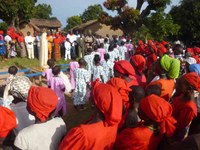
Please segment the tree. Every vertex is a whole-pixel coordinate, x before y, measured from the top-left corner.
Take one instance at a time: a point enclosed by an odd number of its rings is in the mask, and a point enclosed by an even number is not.
[[[166,6],[166,5],[170,3],[170,0],[137,0],[137,4],[136,8],[130,7],[128,5],[128,0],[106,0],[103,5],[104,5],[105,8],[112,11],[117,11],[117,15],[113,17],[108,15],[108,13],[102,13],[100,19],[101,22],[106,24],[108,25],[112,25],[112,28],[115,29],[119,28],[125,32],[125,33],[136,32],[138,28],[142,26],[142,24],[145,24],[144,19],[149,16],[152,10],[156,11],[162,8],[163,10]],[[146,2],[148,4],[146,8],[143,10],[141,10],[143,5]]]
[[[44,4],[38,4],[38,5],[34,7],[33,12],[33,17],[36,18],[46,19],[50,19],[52,14],[52,9],[50,5]]]
[[[174,23],[170,14],[167,14],[163,12],[163,10],[159,11],[158,11],[154,13],[153,12],[151,16],[147,18],[146,23],[147,27],[149,30],[150,35],[156,40],[158,41],[162,41],[165,37],[174,36],[172,35],[177,35],[180,28],[180,26],[179,25]]]
[[[0,30],[4,30],[2,31],[6,32],[8,27],[7,23],[3,22],[1,22],[0,25]]]
[[[199,40],[200,38],[200,10],[200,1],[198,0],[182,0],[180,5],[178,6],[173,7],[170,12],[175,23],[179,24],[180,26],[180,30],[178,38],[183,41],[188,43],[193,41],[195,40]]]
[[[1,19],[7,23],[9,25],[14,26],[18,28],[20,23],[24,21],[29,20],[32,16],[32,11],[37,0],[0,0],[0,19]]]
[[[71,16],[73,17],[69,17],[67,20],[67,24],[66,29],[68,30],[76,26],[81,24],[82,22],[82,20],[80,16]]]
[[[97,5],[92,5],[87,8],[83,13],[81,16],[81,17],[83,21],[87,21],[91,20],[98,19],[100,15],[103,11],[103,9],[101,5],[99,4],[95,4]]]

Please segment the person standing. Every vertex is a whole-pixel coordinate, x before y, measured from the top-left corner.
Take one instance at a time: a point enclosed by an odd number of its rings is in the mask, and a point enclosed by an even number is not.
[[[71,44],[68,38],[66,38],[66,40],[64,44],[65,48],[65,60],[69,59],[70,61],[71,57]],[[72,56],[73,56],[73,55],[72,54]]]
[[[56,36],[54,40],[53,39],[54,43],[54,59],[56,60],[60,60],[61,59],[60,46],[60,45],[62,41],[61,41],[59,33],[55,33],[57,34],[54,36]]]
[[[48,48],[48,59],[51,59],[52,57],[52,48],[53,38],[51,34],[50,35],[50,31],[48,31],[47,34]]]
[[[30,32],[27,32],[27,36],[25,38],[25,42],[28,54],[28,58],[30,59],[34,59],[34,49],[33,45],[34,39],[30,34]]]
[[[18,39],[18,41],[20,48],[20,56],[23,58],[27,56],[27,55],[24,42],[24,37],[22,32],[19,32],[18,35],[19,35],[17,41]]]
[[[7,55],[6,53],[8,59],[9,57],[10,59],[10,43],[12,40],[9,34],[11,34],[9,32],[11,31],[7,31],[7,34],[4,38],[4,39],[6,43],[6,51]]]

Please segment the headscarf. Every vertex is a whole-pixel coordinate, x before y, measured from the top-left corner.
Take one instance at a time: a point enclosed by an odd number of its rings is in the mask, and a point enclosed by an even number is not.
[[[16,117],[14,113],[14,112],[7,108],[0,106],[0,138],[4,138],[8,135],[10,131],[16,127]]]
[[[165,45],[169,45],[167,44],[169,43],[163,40],[161,43],[161,44],[165,46]]]
[[[131,59],[135,66],[138,70],[141,74],[144,68],[145,68],[146,62],[145,58],[141,55],[133,55],[131,58]]]
[[[4,34],[3,30],[0,30],[0,35],[3,35]]]
[[[116,125],[117,124],[121,121],[122,115],[122,100],[120,95],[116,89],[110,85],[106,84],[102,84],[98,81],[94,81],[96,82],[93,82],[93,92],[94,102],[97,107],[103,114],[105,118],[105,122],[104,120],[105,125],[110,126]]]
[[[117,89],[117,90],[120,94],[122,98],[122,99],[124,102],[128,102],[129,100],[129,92],[132,91],[128,86],[126,81],[120,78],[118,78],[114,77],[116,78],[111,78],[108,82],[108,84],[113,86],[113,87]]]
[[[135,71],[131,64],[127,61],[125,60],[120,60],[122,61],[115,62],[114,69],[121,73],[121,74],[134,76],[135,75]]]
[[[186,62],[191,65],[194,64],[196,64],[196,59],[192,57],[189,57],[185,59]]]
[[[200,76],[200,64],[191,64],[189,67],[189,71],[191,72],[195,72],[199,75],[197,76]]]
[[[161,52],[159,53],[164,54],[168,52],[168,51],[163,44],[159,43],[157,43],[157,48],[158,52]]]
[[[49,88],[43,87],[37,87],[31,86],[31,87],[28,94],[28,99],[27,104],[31,111],[35,113],[37,118],[44,122],[45,121],[48,119],[49,115],[56,107],[58,102],[58,98],[55,92]]]
[[[22,100],[27,100],[28,94],[28,92],[30,88],[32,83],[30,82],[32,81],[28,80],[30,79],[24,76],[19,76],[17,77],[10,82],[10,88],[9,93],[14,96],[20,98],[24,99]]]
[[[188,83],[189,84],[193,86],[199,93],[200,91],[200,78],[196,72],[192,72],[188,73],[184,75],[183,76],[183,77]]]
[[[162,98],[156,95],[152,94],[153,95],[150,95],[141,100],[140,104],[140,108],[142,112],[146,114],[147,117],[154,121],[158,123],[160,127],[160,132],[161,134],[165,134],[165,132],[168,136],[172,136],[175,130],[176,129],[174,125],[176,122],[176,121],[172,116],[172,109],[171,105]]]
[[[180,69],[180,61],[177,59],[172,58],[167,55],[165,55],[161,58],[160,63],[162,67],[167,73],[169,77],[173,79],[178,78]]]

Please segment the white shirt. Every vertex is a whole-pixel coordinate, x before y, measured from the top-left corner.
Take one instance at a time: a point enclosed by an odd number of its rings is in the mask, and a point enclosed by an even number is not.
[[[33,43],[34,45],[33,41],[34,43],[34,38],[31,36],[25,36],[25,41],[27,48],[33,48]]]
[[[71,47],[71,45],[67,40],[64,45],[65,46],[65,50],[66,50],[70,51]]]
[[[29,114],[29,113],[26,108],[27,104],[26,102],[20,102],[16,104],[11,104],[10,106],[11,110],[13,110],[16,116],[17,120],[17,126],[14,130],[15,134],[16,134],[21,130],[35,123],[35,117]]]
[[[36,124],[34,124],[20,131],[15,140],[14,145],[19,148],[23,150],[57,150],[62,138],[66,133],[66,126],[64,122],[61,118],[54,118],[44,123]]]
[[[8,43],[12,40],[10,36],[8,35],[7,34],[4,38],[4,40]]]
[[[67,37],[72,44],[73,47],[74,45],[74,41],[76,41],[77,40],[77,36],[74,34],[70,35],[69,33],[67,36]]]

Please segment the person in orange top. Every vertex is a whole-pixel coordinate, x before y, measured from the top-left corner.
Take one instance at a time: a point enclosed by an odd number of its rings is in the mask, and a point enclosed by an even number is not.
[[[124,60],[120,60],[122,61],[115,62],[114,69],[114,76],[120,78],[124,79],[127,83],[129,88],[130,87],[134,85],[138,85],[138,81],[132,78],[135,78],[135,71],[131,64],[128,61]]]
[[[122,100],[120,95],[116,89],[110,85],[106,84],[102,84],[96,81],[93,85],[93,99],[96,106],[98,110],[98,114],[95,120],[89,124],[81,125],[78,127],[71,129],[65,137],[61,143],[59,147],[59,150],[81,150],[79,149],[88,150],[112,150],[115,140],[116,140],[117,132],[118,125],[121,120],[122,112]]]
[[[22,58],[26,57],[27,56],[24,42],[24,36],[22,32],[19,32],[18,35],[18,39],[17,40],[19,44],[20,48],[20,54]]]
[[[176,127],[177,127],[175,134],[176,135],[174,135],[177,140],[181,140],[184,139],[187,134],[188,130],[190,126],[191,121],[197,116],[197,107],[194,98],[194,90],[198,90],[196,91],[200,92],[200,77],[195,72],[191,72],[186,74],[177,80],[175,97],[174,98],[172,103],[173,111],[173,115],[177,121]]]
[[[146,86],[146,77],[143,72],[146,66],[146,62],[145,58],[141,55],[133,55],[130,60],[131,65],[134,67],[135,71],[135,80],[137,80],[139,84],[139,86],[143,87],[144,89]]]
[[[16,116],[15,116],[14,112],[7,108],[0,106],[0,146],[2,145],[5,139],[10,132],[11,131],[17,126]]]
[[[54,59],[56,60],[60,60],[61,58],[60,43],[61,45],[62,41],[58,32],[57,32],[55,36],[56,36],[54,40],[53,39],[54,43]]]
[[[117,139],[115,144],[115,148],[118,150],[156,150],[161,140],[164,135],[171,137],[173,134],[175,130],[175,126],[173,125],[177,122],[176,121],[172,116],[172,108],[170,104],[163,99],[153,94],[149,96],[148,96],[141,100],[138,113],[140,118],[144,121],[136,127],[134,128],[127,128],[118,134]]]
[[[51,59],[52,57],[52,48],[53,38],[51,34],[50,35],[50,31],[48,31],[47,34],[48,50],[48,59]]]

